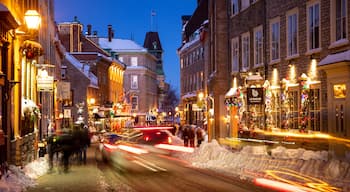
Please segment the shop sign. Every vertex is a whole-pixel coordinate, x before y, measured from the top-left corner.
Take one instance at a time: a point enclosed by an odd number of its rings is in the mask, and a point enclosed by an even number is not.
[[[70,82],[66,82],[60,81],[62,82],[58,82],[57,87],[57,98],[61,100],[71,99],[70,98]]]
[[[263,92],[263,88],[247,88],[247,103],[250,104],[263,104],[264,99],[263,99],[264,97]]]
[[[37,91],[42,92],[53,92],[53,84],[54,80],[53,76],[42,77],[38,76],[37,79]]]
[[[71,109],[64,109],[63,119],[64,118],[71,118]]]

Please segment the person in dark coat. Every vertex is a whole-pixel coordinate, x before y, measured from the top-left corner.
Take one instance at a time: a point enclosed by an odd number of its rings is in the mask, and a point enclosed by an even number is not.
[[[188,147],[189,137],[189,127],[185,126],[187,127],[184,127],[182,135],[184,142],[184,146],[187,147]]]
[[[69,166],[69,159],[71,155],[74,150],[74,141],[72,133],[68,130],[63,130],[63,132],[59,137],[57,141],[60,147],[61,152],[63,153],[62,160],[63,164],[64,172],[68,172]]]
[[[197,147],[199,147],[204,139],[203,132],[203,130],[202,129],[198,127],[196,131],[197,143]]]
[[[194,143],[195,137],[195,131],[194,127],[190,127],[189,132],[188,136],[189,134],[189,139],[190,147],[195,147]]]
[[[48,138],[47,142],[47,146],[49,161],[49,170],[51,171],[53,168],[53,160],[54,154],[58,152],[58,146],[56,140],[57,142],[57,138],[56,134],[51,134]]]
[[[81,140],[80,138],[81,146],[81,156],[80,160],[85,164],[86,164],[87,150],[88,147],[90,147],[91,142],[90,140],[88,128],[87,126],[83,126],[83,128],[81,130]]]

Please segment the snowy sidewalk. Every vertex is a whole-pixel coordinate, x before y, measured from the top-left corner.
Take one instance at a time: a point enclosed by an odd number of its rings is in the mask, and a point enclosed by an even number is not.
[[[83,191],[94,192],[101,192],[108,191],[109,187],[100,169],[98,169],[97,164],[95,158],[95,152],[96,146],[92,145],[87,152],[87,165],[79,165],[78,166],[76,162],[72,162],[70,167],[68,173],[61,172],[57,165],[52,173],[47,173],[36,180],[37,185],[28,189],[28,192],[46,192],[44,191],[53,192],[60,192],[58,191],[71,192]],[[128,187],[121,183],[119,187],[122,189],[128,189]]]

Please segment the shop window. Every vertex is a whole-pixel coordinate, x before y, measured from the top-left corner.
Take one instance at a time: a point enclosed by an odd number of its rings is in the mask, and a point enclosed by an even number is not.
[[[280,102],[281,104],[279,91],[275,90],[273,90],[272,93],[271,102],[272,116],[272,120],[271,124],[275,126],[273,127],[280,127],[281,123]]]
[[[288,109],[289,107],[287,114],[289,120],[288,121],[288,127],[291,129],[296,129],[300,128],[298,126],[299,106],[299,92],[296,90],[289,90],[288,95],[288,102],[289,104]]]
[[[309,94],[309,100],[310,120],[310,129],[314,131],[320,131],[320,124],[321,120],[320,118],[321,114],[320,109],[320,89],[310,89]]]
[[[333,85],[334,98],[338,99],[345,98],[346,98],[346,85],[344,84],[335,84],[337,85]]]

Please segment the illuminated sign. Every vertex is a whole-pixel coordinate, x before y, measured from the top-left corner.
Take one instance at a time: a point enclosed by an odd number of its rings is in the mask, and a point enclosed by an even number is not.
[[[40,69],[38,70],[37,83],[37,91],[42,92],[53,92],[53,88],[54,78],[53,76],[49,76],[47,71],[44,69]]]
[[[250,104],[263,104],[264,99],[262,98],[264,97],[263,92],[263,88],[247,88],[247,103]]]
[[[346,85],[344,84],[336,84],[334,85],[333,86],[333,90],[335,99],[336,98],[346,98]]]

